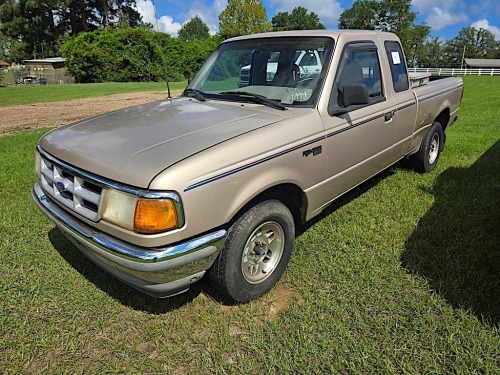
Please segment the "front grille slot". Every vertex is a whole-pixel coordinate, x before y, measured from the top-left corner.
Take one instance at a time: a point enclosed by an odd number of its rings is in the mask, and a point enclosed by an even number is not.
[[[75,212],[90,220],[97,222],[99,219],[99,206],[101,198],[102,188],[92,182],[80,177],[42,157],[41,160],[41,186],[46,193],[54,199]]]
[[[84,187],[89,190],[95,193],[100,195],[102,191],[102,187],[99,186],[92,183],[88,181],[84,180]]]
[[[98,210],[98,206],[95,204],[84,199],[83,201],[83,205],[89,209],[94,211],[97,212]]]
[[[61,191],[60,194],[63,199],[72,200],[73,200],[73,194],[65,191]]]

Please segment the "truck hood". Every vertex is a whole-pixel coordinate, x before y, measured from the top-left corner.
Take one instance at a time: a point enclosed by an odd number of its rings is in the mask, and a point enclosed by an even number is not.
[[[224,141],[283,119],[303,111],[295,109],[281,112],[264,107],[251,105],[243,107],[216,101],[200,102],[185,98],[178,98],[129,108],[91,118],[54,130],[43,137],[39,145],[47,152],[69,164],[115,181],[142,188],[147,188],[153,178],[163,170],[181,160]]]

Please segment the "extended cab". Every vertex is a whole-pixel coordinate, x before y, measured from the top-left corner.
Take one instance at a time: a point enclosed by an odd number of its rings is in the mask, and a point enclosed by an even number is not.
[[[36,172],[38,180],[33,189],[34,201],[77,247],[95,263],[121,280],[148,294],[161,297],[184,292],[207,272],[223,293],[236,301],[246,302],[269,291],[282,275],[291,256],[297,226],[319,214],[336,198],[403,158],[410,157],[418,171],[430,171],[436,166],[445,141],[445,131],[456,121],[463,92],[463,84],[460,78],[432,80],[412,88],[400,42],[394,34],[369,31],[335,31],[320,30],[269,33],[234,38],[223,42],[203,66],[180,97],[109,113],[56,129],[42,137],[36,152]],[[297,70],[297,53],[319,58],[317,74],[306,75]],[[241,87],[240,76],[243,67],[249,67],[248,84]],[[268,67],[270,58],[276,59],[276,69],[271,80]]]

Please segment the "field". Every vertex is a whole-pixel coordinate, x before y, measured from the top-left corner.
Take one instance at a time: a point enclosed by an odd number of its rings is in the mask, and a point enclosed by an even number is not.
[[[0,374],[37,373],[124,373],[128,374],[283,373],[381,373],[500,374],[500,178],[500,136],[498,90],[500,83],[498,77],[465,77],[465,94],[459,120],[448,132],[446,148],[435,171],[422,175],[409,170],[404,163],[392,167],[339,200],[320,217],[303,229],[297,240],[288,270],[271,293],[246,305],[231,305],[222,300],[206,281],[199,282],[186,294],[171,299],[157,300],[144,296],[104,273],[87,261],[35,207],[30,198],[30,191],[35,179],[33,168],[33,150],[44,130],[28,131],[0,137]]]
[[[63,101],[75,99],[91,98],[123,93],[138,92],[166,92],[166,82],[132,82],[130,83],[104,83],[82,84],[60,85],[28,85],[0,87],[0,106],[23,104],[42,103]],[[186,88],[187,82],[172,82],[170,85],[171,90],[180,90]]]
[[[18,86],[0,87],[0,135],[11,133],[21,130],[35,129],[61,126],[85,118],[111,111],[167,98],[166,83],[140,83],[105,83],[68,85],[26,86]],[[174,82],[170,84],[172,96],[178,96],[185,87],[187,82]]]

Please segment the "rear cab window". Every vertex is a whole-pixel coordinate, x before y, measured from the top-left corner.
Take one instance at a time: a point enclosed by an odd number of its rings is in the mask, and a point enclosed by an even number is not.
[[[399,92],[404,91],[409,89],[409,84],[408,75],[406,67],[406,62],[401,47],[400,43],[393,41],[385,41],[384,43],[386,51],[392,78],[393,86],[395,92]]]

